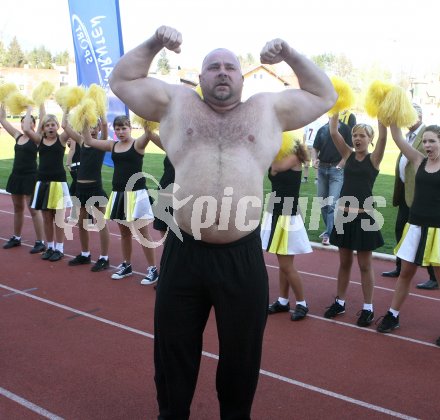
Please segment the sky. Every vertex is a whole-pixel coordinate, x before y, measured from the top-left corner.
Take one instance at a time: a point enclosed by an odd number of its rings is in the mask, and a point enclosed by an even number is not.
[[[179,55],[169,52],[168,57],[174,65],[199,68],[204,56],[215,47],[226,47],[240,55],[253,54],[256,59],[264,44],[274,38],[282,38],[300,52],[308,56],[325,53],[345,54],[356,66],[377,62],[393,71],[403,71],[417,73],[440,67],[440,55],[438,49],[440,38],[436,0],[253,0],[119,0],[124,48],[127,51],[149,38],[160,25],[169,25],[179,30],[183,37],[182,51]],[[12,13],[0,13],[0,37],[6,46],[15,35],[25,52],[42,45],[53,53],[69,50],[73,57],[73,45],[67,0],[21,0],[19,7]]]

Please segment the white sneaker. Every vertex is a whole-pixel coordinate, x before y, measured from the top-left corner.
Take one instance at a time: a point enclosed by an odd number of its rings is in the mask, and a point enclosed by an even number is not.
[[[326,231],[322,232],[319,236],[320,240],[321,239],[325,236],[327,236]]]
[[[156,266],[151,266],[149,267],[148,267],[146,276],[141,280],[140,284],[143,285],[150,285],[154,284],[158,281],[159,275]]]
[[[326,234],[325,236],[323,236],[322,240],[322,244],[325,246],[331,245],[330,244],[329,238]]]
[[[126,264],[128,263],[124,262],[118,267],[119,269],[116,273],[112,274],[111,278],[117,280],[127,277],[132,275],[132,268],[131,264]]]

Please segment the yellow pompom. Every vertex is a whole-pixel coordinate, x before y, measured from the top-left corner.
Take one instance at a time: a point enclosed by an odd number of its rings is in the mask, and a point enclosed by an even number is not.
[[[368,115],[373,118],[377,118],[379,107],[384,100],[389,91],[392,89],[392,85],[378,80],[372,82],[372,83],[368,89],[365,99],[365,109]]]
[[[25,111],[28,106],[34,105],[33,101],[29,98],[23,95],[19,92],[14,92],[6,97],[5,104],[9,109],[12,115],[18,115]]]
[[[198,84],[195,88],[195,90],[199,95],[201,98],[202,99],[203,99],[203,95],[202,90],[200,84]]]
[[[85,94],[85,88],[77,86],[71,87],[67,86],[63,86],[56,91],[55,96],[56,101],[60,107],[64,110],[69,110],[73,108],[79,104],[83,98]]]
[[[139,116],[135,114],[133,114],[133,118],[132,119],[133,123],[147,129],[152,132],[159,132],[159,129],[160,125],[158,122],[154,122],[146,120]]]
[[[12,93],[18,91],[18,90],[15,84],[11,83],[6,83],[1,85],[0,86],[0,102],[3,103],[4,103],[7,97]]]
[[[399,86],[393,86],[386,95],[379,107],[377,116],[379,120],[383,125],[388,126],[395,124],[399,127],[411,127],[417,120],[418,116],[409,99],[409,98],[404,89]]]
[[[96,104],[92,99],[88,98],[84,98],[71,115],[70,118],[70,123],[74,130],[81,132],[84,128],[87,122],[90,127],[95,127],[98,122],[98,118]]]
[[[32,97],[36,105],[39,106],[45,102],[48,99],[55,89],[55,87],[52,83],[47,81],[43,81],[35,88],[32,94]]]
[[[105,89],[97,84],[91,84],[87,90],[86,97],[90,98],[96,103],[96,107],[97,111],[99,117],[102,117],[106,115],[107,105],[107,97]]]
[[[282,143],[279,151],[275,158],[276,162],[282,159],[290,154],[294,152],[295,144],[295,142],[294,131],[287,131],[282,133]]]
[[[350,85],[345,81],[335,76],[330,79],[337,94],[338,94],[338,98],[334,106],[328,111],[328,115],[331,116],[344,110],[350,109],[353,105],[355,101],[355,96],[353,91]]]

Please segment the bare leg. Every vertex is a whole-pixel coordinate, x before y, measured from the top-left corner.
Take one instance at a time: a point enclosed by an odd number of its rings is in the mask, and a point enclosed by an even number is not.
[[[290,285],[294,293],[295,297],[297,301],[304,301],[304,295],[303,284],[300,276],[294,265],[294,255],[277,255],[278,260],[279,264],[280,274],[280,296],[288,298],[288,286]],[[286,291],[287,288],[287,293],[284,295]]]
[[[53,242],[54,240],[54,214],[52,210],[42,210],[43,224],[45,234],[47,242]]]
[[[81,247],[81,251],[84,252],[88,252],[90,251],[89,246],[89,234],[85,227],[84,226],[84,221],[86,221],[88,216],[88,214],[85,207],[81,207],[79,213],[78,227],[79,229],[79,235]]]
[[[106,256],[108,255],[109,245],[109,229],[107,224],[105,220],[104,221],[104,226],[100,229],[99,233],[100,239],[101,255]],[[105,214],[105,208],[99,208],[99,212],[101,212],[101,214]],[[97,214],[96,210],[95,212],[94,210],[94,214]],[[98,218],[97,216],[94,217]]]
[[[357,254],[358,263],[361,275],[361,282],[364,299],[364,303],[371,304],[373,299],[374,283],[375,285],[374,273],[372,269],[372,251],[359,251]]]
[[[146,246],[146,245],[141,243],[143,252],[145,256],[149,266],[156,266],[156,260],[155,249],[151,247]],[[141,227],[138,230],[139,234],[150,242],[153,242],[153,240],[148,229],[148,225]]]
[[[415,274],[417,270],[417,265],[407,261],[401,260],[401,271],[398,279],[397,279],[395,291],[392,299],[391,306],[392,309],[399,311],[407,296],[408,295],[411,281]]]
[[[349,249],[343,248],[339,248],[339,254],[340,264],[338,272],[337,285],[337,295],[341,300],[345,300],[346,292],[349,283],[353,258],[353,251]]]
[[[120,230],[121,238],[121,247],[123,259],[125,261],[128,263],[131,263],[132,247],[132,235],[131,231],[129,227],[119,223],[118,225]]]
[[[25,196],[13,194],[11,197],[13,203],[14,213],[14,228],[13,226],[14,231],[14,235],[21,238],[22,229],[24,221]]]
[[[36,210],[32,208],[31,207],[31,196],[25,196],[25,200],[27,204],[32,220],[37,241],[42,241],[43,239],[43,220],[42,213],[40,210]]]

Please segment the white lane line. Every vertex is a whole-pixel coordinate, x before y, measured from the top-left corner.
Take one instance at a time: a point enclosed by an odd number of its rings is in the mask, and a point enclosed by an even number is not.
[[[317,387],[300,382],[271,372],[260,370],[261,375],[262,374],[281,381],[304,388],[310,391],[316,392],[331,397],[342,400],[346,402],[351,403],[355,405],[361,406],[367,409],[375,411],[392,416],[397,418],[409,420],[417,420],[417,418],[401,413],[378,406],[359,400],[336,393]]]
[[[416,418],[378,406],[359,400],[321,388],[311,385],[261,369],[260,370],[260,374],[266,376],[315,392],[338,399],[375,411],[399,418],[410,420],[416,420]],[[121,329],[140,335],[153,339],[155,335],[114,322],[65,305],[54,302],[10,287],[6,285],[0,284],[1,287],[12,292],[15,292],[24,296],[47,304],[62,309],[66,310]],[[219,356],[215,354],[203,351],[203,356],[216,360],[218,360]]]
[[[56,415],[33,403],[1,387],[0,388],[0,394],[9,399],[42,416],[48,419],[55,420],[63,420],[63,418]]]
[[[28,292],[38,290],[38,288],[34,287],[35,288],[31,288],[22,290],[24,292]],[[9,297],[17,295],[17,293],[13,292],[15,293],[9,293],[2,296],[3,297]]]

